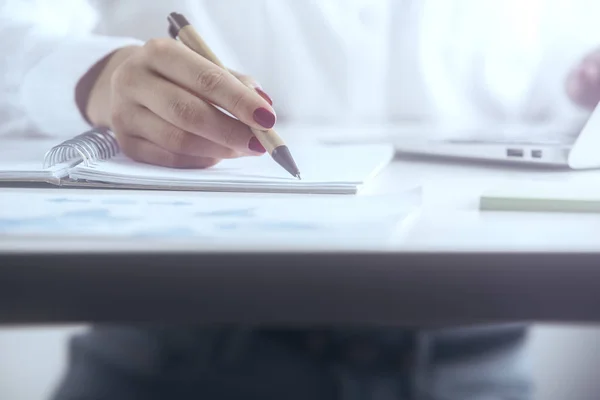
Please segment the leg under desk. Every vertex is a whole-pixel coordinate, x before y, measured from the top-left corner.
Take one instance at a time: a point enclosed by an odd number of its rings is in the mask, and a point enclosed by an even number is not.
[[[75,336],[71,342],[68,368],[51,400],[77,400],[98,399],[125,400],[192,399],[235,400],[240,399],[285,400],[391,400],[412,399],[443,400],[496,399],[531,400],[532,395],[526,363],[525,328],[479,332],[467,329],[444,336],[444,332],[416,333],[417,341],[407,341],[398,356],[382,351],[357,353],[355,345],[333,345],[326,341],[318,345],[310,344],[306,331],[270,331],[237,329],[121,327],[97,327],[88,332]],[[406,335],[406,331],[389,329],[377,333]]]

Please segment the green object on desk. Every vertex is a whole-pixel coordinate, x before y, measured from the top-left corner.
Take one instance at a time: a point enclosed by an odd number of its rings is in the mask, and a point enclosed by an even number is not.
[[[512,211],[535,212],[559,212],[582,213],[600,213],[600,189],[594,187],[591,182],[586,186],[557,182],[525,182],[486,190],[481,194],[479,207],[482,211]]]

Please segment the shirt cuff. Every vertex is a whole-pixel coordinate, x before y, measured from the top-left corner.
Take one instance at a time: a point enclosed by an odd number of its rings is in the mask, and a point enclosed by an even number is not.
[[[131,38],[99,36],[87,36],[82,39],[62,42],[47,56],[38,62],[26,75],[21,88],[21,101],[29,120],[33,122],[41,132],[49,135],[69,138],[88,130],[90,126],[81,113],[75,100],[75,89],[82,76],[86,74],[91,67],[107,55],[120,48],[132,45],[143,45],[142,41]]]

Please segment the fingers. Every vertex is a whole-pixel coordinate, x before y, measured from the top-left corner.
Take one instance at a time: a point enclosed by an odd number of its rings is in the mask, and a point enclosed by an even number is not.
[[[594,84],[598,84],[600,81],[600,59],[598,60],[588,60],[583,62],[578,72],[581,78],[585,79],[589,83]]]
[[[270,96],[264,91],[262,87],[255,79],[251,77],[230,69],[229,71],[245,85],[253,89],[264,99],[272,106],[273,102]]]
[[[184,168],[204,168],[216,164],[219,160],[247,155],[259,155],[267,152],[253,134],[251,129],[268,129],[274,125],[276,117],[271,105],[271,99],[252,78],[220,68],[173,39],[150,40],[112,72],[110,81],[111,93],[109,125],[115,132],[124,153],[137,161],[169,167]]]
[[[120,135],[136,136],[147,140],[172,153],[188,156],[222,159],[235,158],[241,156],[239,152],[221,145],[202,137],[184,130],[164,120],[146,108],[139,106],[125,111],[114,120],[114,130]]]
[[[209,157],[199,157],[174,153],[167,150],[150,141],[140,137],[127,135],[118,136],[119,144],[125,154],[134,160],[139,162],[162,166],[172,168],[207,168],[216,165],[219,161],[218,159]]]
[[[253,145],[255,140],[252,132],[249,127],[237,120],[228,116],[209,104],[176,85],[146,71],[139,71],[135,76],[130,78],[130,88],[122,94],[127,99],[145,107],[158,116],[175,127],[187,132],[201,136],[217,144],[244,154],[253,154],[255,149]]]
[[[273,127],[276,121],[275,113],[268,101],[256,92],[245,85],[231,73],[219,67],[192,51],[182,44],[172,39],[155,39],[147,42],[145,46],[146,54],[146,61],[152,70],[196,95],[222,108],[246,124],[257,129],[269,129]]]
[[[586,108],[592,109],[597,105],[600,100],[600,53],[596,52],[586,57],[569,75],[567,79],[566,89],[569,96],[575,103]]]

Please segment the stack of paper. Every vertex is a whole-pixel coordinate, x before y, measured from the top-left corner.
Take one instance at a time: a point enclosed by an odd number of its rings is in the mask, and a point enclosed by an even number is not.
[[[342,146],[305,145],[295,146],[291,149],[302,176],[301,181],[291,176],[268,155],[225,160],[213,167],[206,169],[175,169],[135,162],[121,154],[107,160],[97,162],[87,166],[81,164],[70,171],[69,178],[76,180],[85,180],[107,184],[121,185],[129,188],[142,187],[147,188],[225,191],[262,191],[266,192],[354,194],[359,192],[363,185],[380,172],[393,158],[393,149],[386,145]]]
[[[44,169],[43,166],[44,155],[55,142],[51,140],[35,139],[7,139],[2,141],[0,148],[0,181],[19,181],[23,182],[38,181],[58,182],[63,176],[68,173],[69,168],[75,165],[75,161],[68,163],[59,164],[50,168]]]

